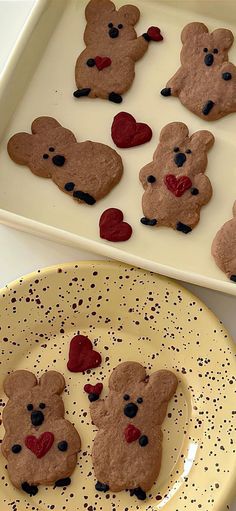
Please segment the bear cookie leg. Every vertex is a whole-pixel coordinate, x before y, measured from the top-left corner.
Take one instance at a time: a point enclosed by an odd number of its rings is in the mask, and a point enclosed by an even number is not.
[[[182,233],[187,234],[192,231],[192,228],[189,226],[181,222],[177,222],[176,226],[176,230],[182,232]]]
[[[22,490],[26,492],[30,496],[35,496],[38,492],[38,487],[35,485],[30,485],[26,482],[23,482],[21,486]]]
[[[109,101],[113,102],[118,104],[122,102],[122,97],[121,95],[114,92],[111,92],[108,97]]]
[[[145,500],[146,498],[146,492],[142,490],[142,488],[140,487],[138,487],[132,490],[130,490],[130,495],[133,496],[133,495],[137,497],[139,501],[140,500]]]
[[[60,479],[55,482],[54,488],[57,487],[65,487],[70,485],[71,483],[71,478],[69,477],[65,477],[67,478]]]
[[[153,226],[157,224],[157,220],[155,219],[149,219],[145,217],[142,217],[140,221],[143,225]]]
[[[96,485],[95,483],[95,488],[97,491],[106,492],[109,490],[109,485],[107,484],[102,483],[99,481],[97,481]]]
[[[78,98],[86,96],[88,96],[91,91],[91,88],[81,88],[83,89],[78,89],[73,93],[74,97]]]

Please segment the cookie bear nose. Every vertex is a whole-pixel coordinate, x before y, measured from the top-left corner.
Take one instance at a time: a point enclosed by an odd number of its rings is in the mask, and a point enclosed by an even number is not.
[[[207,66],[211,66],[212,65],[214,61],[214,57],[213,54],[209,53],[205,55],[204,61]]]
[[[177,166],[178,167],[182,167],[186,160],[186,157],[184,153],[179,153],[175,155],[174,160],[174,161]]]
[[[127,417],[132,418],[134,418],[136,415],[138,411],[138,406],[136,404],[132,403],[128,403],[124,408],[124,413]]]
[[[40,411],[33,411],[31,414],[31,421],[34,427],[39,426],[43,423],[44,419],[44,416],[42,412]]]
[[[61,155],[55,155],[52,159],[52,160],[55,165],[60,167],[64,165],[65,161],[65,157]]]
[[[119,31],[116,27],[112,27],[109,31],[109,35],[111,38],[115,38],[118,37],[119,33]]]

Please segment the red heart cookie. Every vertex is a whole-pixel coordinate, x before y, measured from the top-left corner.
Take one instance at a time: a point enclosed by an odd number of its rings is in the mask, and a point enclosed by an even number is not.
[[[161,41],[163,40],[163,36],[161,35],[161,31],[158,27],[152,26],[148,29],[147,33],[151,40],[156,41]]]
[[[141,431],[133,425],[132,424],[128,424],[125,429],[124,432],[125,438],[127,443],[130,443],[136,440],[140,437],[141,433]]]
[[[96,56],[94,60],[95,60],[95,62],[96,66],[99,71],[104,69],[105,68],[110,66],[111,64],[111,59],[108,57],[104,57]]]
[[[100,230],[100,237],[109,241],[118,242],[127,240],[131,237],[132,233],[132,227],[127,223],[123,221],[123,214],[121,210],[114,208],[109,208],[103,212],[100,218],[99,224]]]
[[[103,389],[103,385],[102,383],[98,383],[95,385],[88,384],[84,385],[84,391],[89,394],[92,393],[93,393],[99,396],[101,393]]]
[[[85,336],[80,335],[76,335],[70,342],[69,355],[69,359],[67,363],[67,368],[72,372],[82,372],[88,369],[95,368],[99,366],[101,362],[101,355],[97,352],[93,350],[93,346],[90,340]]]
[[[113,122],[111,129],[111,135],[113,140],[117,147],[123,148],[127,148],[137,146],[145,143],[149,141],[152,137],[152,131],[150,127],[146,124],[142,123],[137,123],[134,117],[130,114],[126,112],[121,112],[115,116]]]
[[[189,177],[188,176],[184,176],[176,177],[175,175],[169,174],[164,177],[164,181],[168,189],[177,197],[179,197],[183,195],[185,191],[189,189],[192,185],[192,183]]]
[[[54,437],[53,433],[49,432],[43,432],[38,438],[32,435],[28,435],[25,439],[25,443],[26,447],[32,451],[36,456],[38,458],[42,458],[50,449],[54,441]]]

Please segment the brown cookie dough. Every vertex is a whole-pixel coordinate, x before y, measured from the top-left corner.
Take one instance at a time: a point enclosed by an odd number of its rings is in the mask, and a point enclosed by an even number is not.
[[[164,96],[178,96],[183,105],[191,111],[203,119],[210,121],[218,119],[228,114],[236,111],[236,68],[232,63],[228,62],[228,51],[234,40],[233,34],[230,30],[221,28],[209,33],[208,28],[202,23],[194,22],[185,26],[181,34],[181,39],[183,46],[181,53],[181,66],[176,73],[168,82],[165,89],[160,92]]]
[[[61,486],[67,486],[70,482],[70,477],[77,463],[77,454],[80,449],[80,437],[73,425],[64,418],[64,405],[60,395],[63,391],[65,386],[64,376],[55,371],[49,371],[43,374],[38,383],[34,374],[24,370],[17,370],[7,376],[4,382],[4,390],[9,400],[3,411],[3,424],[5,428],[5,434],[2,445],[2,452],[7,460],[7,466],[10,479],[15,487],[23,490],[32,496],[38,492],[38,484]]]
[[[162,448],[162,436],[161,425],[165,417],[169,400],[174,395],[177,385],[177,378],[172,372],[165,370],[156,371],[148,377],[144,368],[141,364],[134,362],[125,362],[118,365],[113,371],[109,380],[109,393],[106,399],[92,402],[90,406],[91,417],[94,424],[99,430],[95,438],[92,453],[93,463],[96,477],[98,481],[95,486],[97,490],[117,492],[126,489],[142,500],[146,497],[145,492],[151,488],[159,473],[161,464]]]
[[[167,125],[161,130],[159,143],[153,157],[153,161],[141,169],[139,177],[145,191],[142,200],[142,205],[144,216],[141,221],[144,225],[155,226],[167,226],[187,234],[195,227],[199,220],[201,207],[208,203],[212,195],[212,188],[209,179],[204,175],[207,165],[207,153],[214,142],[214,137],[211,132],[205,130],[197,131],[189,138],[189,131],[186,125],[180,122],[174,122]]]
[[[212,246],[212,254],[218,267],[226,274],[231,281],[236,282],[236,200],[233,207],[233,218],[225,223],[217,233],[213,241]]]
[[[160,31],[157,27],[150,27],[148,32],[138,37],[134,28],[139,19],[140,13],[139,9],[132,5],[124,5],[117,10],[113,2],[109,0],[90,0],[85,10],[85,14],[87,23],[84,35],[84,40],[86,48],[77,59],[75,71],[75,79],[78,90],[73,94],[76,97],[88,96],[92,98],[98,97],[118,103],[122,102],[122,94],[129,89],[133,81],[135,74],[135,63],[144,55],[148,48],[148,44],[151,39],[156,41],[163,40]]]
[[[98,200],[106,196],[113,187],[120,181],[123,171],[123,166],[121,158],[115,150],[103,144],[89,141],[79,143],[71,131],[61,126],[56,119],[49,117],[39,117],[33,121],[31,128],[33,134],[25,133],[18,133],[11,138],[8,143],[8,152],[12,160],[21,165],[27,165],[34,174],[41,177],[51,178],[62,191],[71,195],[79,202],[83,202],[92,205]]]

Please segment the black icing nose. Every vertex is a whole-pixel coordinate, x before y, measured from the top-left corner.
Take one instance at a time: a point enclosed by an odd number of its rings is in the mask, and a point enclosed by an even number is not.
[[[40,411],[33,411],[31,414],[31,421],[34,427],[39,426],[43,423],[44,419],[44,416],[42,412]]]
[[[186,157],[184,153],[179,153],[174,157],[174,161],[177,166],[178,167],[182,167],[186,160]]]
[[[56,155],[54,156],[53,156],[52,160],[55,165],[60,167],[64,165],[65,161],[65,157],[61,155]]]
[[[116,27],[112,27],[109,31],[109,35],[111,38],[115,38],[118,37],[119,33],[119,31]]]
[[[124,413],[127,417],[132,418],[134,418],[136,415],[138,411],[138,406],[136,404],[132,403],[128,403],[124,408]]]
[[[207,66],[211,66],[213,63],[214,62],[214,58],[213,54],[209,53],[205,55],[204,60],[204,61]]]

